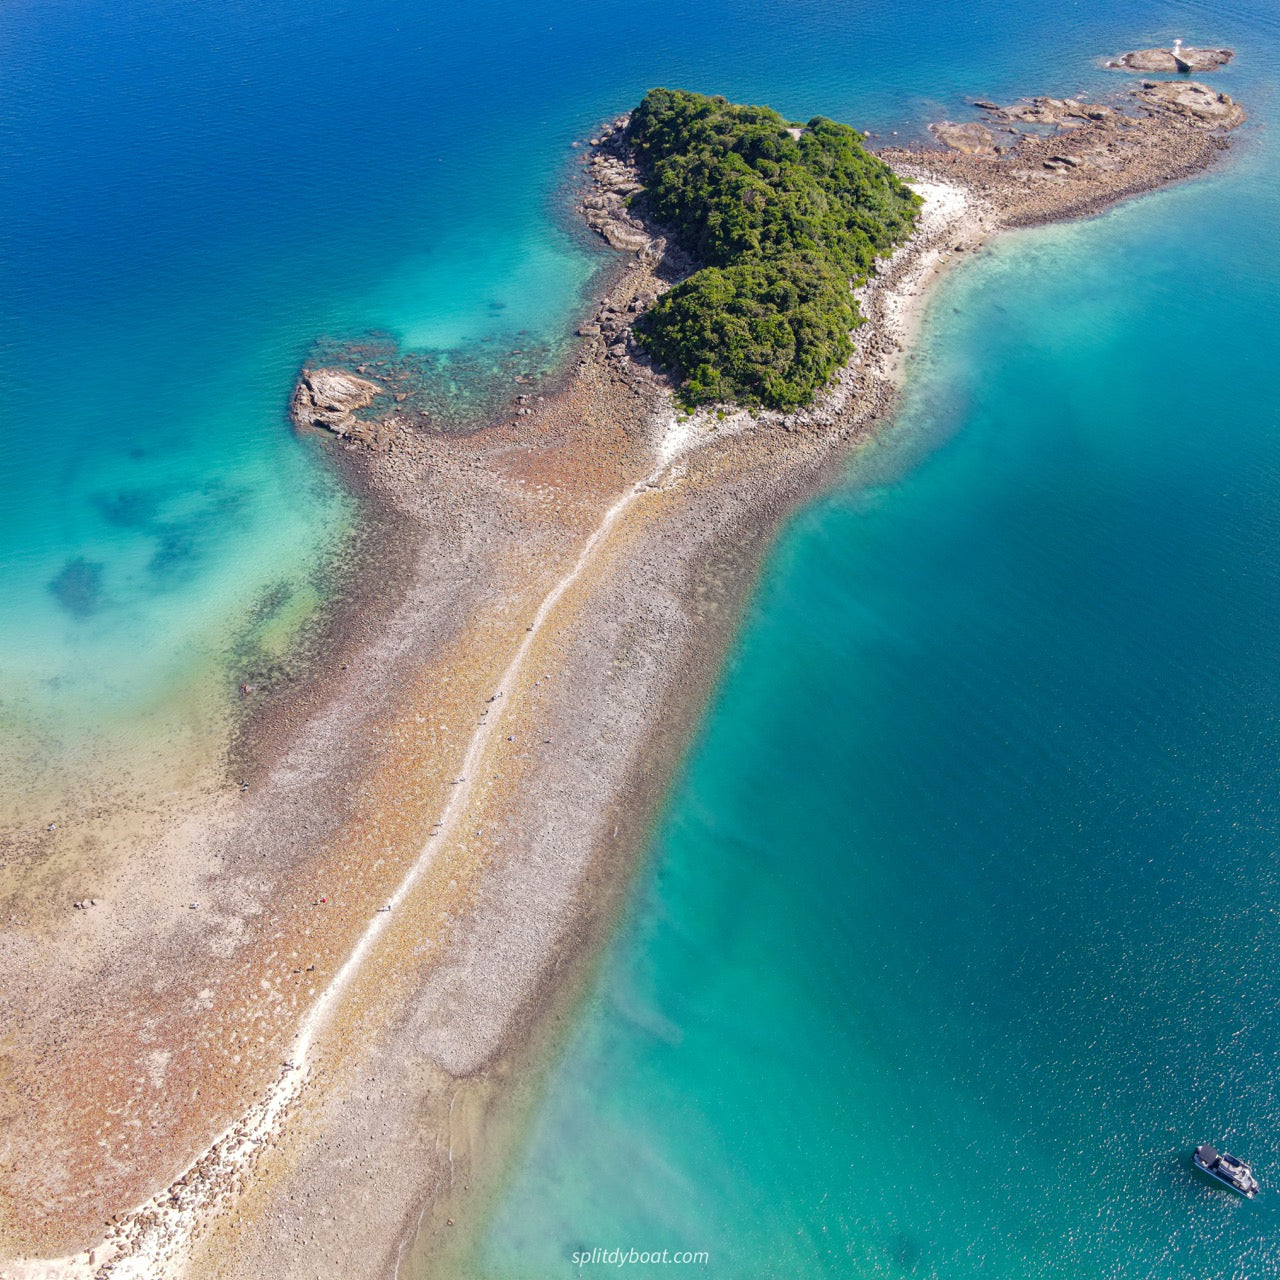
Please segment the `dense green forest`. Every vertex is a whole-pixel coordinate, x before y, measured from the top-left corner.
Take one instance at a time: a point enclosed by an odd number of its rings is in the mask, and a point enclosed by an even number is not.
[[[850,332],[861,321],[850,287],[867,280],[876,259],[910,234],[920,201],[882,161],[864,151],[858,131],[818,116],[803,127],[792,126],[775,111],[678,90],[653,89],[634,112],[627,130],[647,189],[637,197],[641,211],[667,227],[700,264],[699,270],[660,298],[636,326],[636,339],[656,360],[681,375],[681,398],[689,405],[723,400],[787,410],[806,404],[853,352]]]

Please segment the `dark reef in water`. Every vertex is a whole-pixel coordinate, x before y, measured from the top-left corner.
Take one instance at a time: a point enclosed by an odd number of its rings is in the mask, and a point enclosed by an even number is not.
[[[191,529],[178,527],[164,531],[159,537],[157,546],[147,564],[148,573],[168,586],[189,578],[194,571],[199,552],[196,536]]]
[[[160,504],[158,490],[148,489],[128,489],[109,494],[96,494],[92,500],[104,521],[116,527],[125,528],[136,528],[145,527],[155,519]]]
[[[180,514],[172,514],[174,494],[162,486],[128,488],[98,492],[90,500],[105,524],[156,540],[146,567],[155,591],[167,590],[189,579],[219,528],[245,508],[251,498],[248,488],[213,479],[196,489],[181,494]],[[67,605],[74,613],[79,608],[92,612],[99,606],[96,597],[87,605],[85,593],[94,590],[82,567],[68,578],[67,590],[81,603],[77,608]],[[76,563],[71,561],[50,589],[63,601],[62,583]]]
[[[100,610],[103,604],[103,578],[105,566],[101,563],[87,561],[82,556],[67,561],[60,573],[48,583],[49,589],[64,609],[78,620],[85,620]]]

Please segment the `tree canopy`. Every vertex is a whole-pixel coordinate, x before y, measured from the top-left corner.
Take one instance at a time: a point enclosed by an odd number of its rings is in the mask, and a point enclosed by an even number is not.
[[[876,259],[910,234],[920,201],[882,161],[864,151],[858,131],[821,117],[796,127],[772,110],[678,90],[653,89],[632,114],[628,132],[647,189],[638,197],[648,215],[669,228],[702,267],[659,299],[635,328],[641,346],[682,377],[681,396],[688,405],[725,400],[786,410],[806,404],[852,353],[851,330],[861,321],[851,290],[871,275]]]

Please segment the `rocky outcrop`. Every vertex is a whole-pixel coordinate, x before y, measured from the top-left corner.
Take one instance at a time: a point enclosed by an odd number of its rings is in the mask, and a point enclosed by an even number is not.
[[[1069,153],[1049,154],[1036,157],[1047,170],[1079,169],[1091,163],[1103,168],[1115,167],[1113,162],[1138,139],[1130,136],[1138,121],[1122,98],[1115,105],[1041,96],[1026,99],[1006,107],[981,99],[974,104],[986,113],[986,124],[977,122],[936,124],[929,127],[941,143],[962,154],[981,157],[1026,151],[1031,144],[1030,134],[1015,127],[1021,124],[1056,127],[1054,136],[1073,135]],[[1231,98],[1195,80],[1146,81],[1128,95],[1128,103],[1143,109],[1148,116],[1176,117],[1201,128],[1225,131],[1236,127],[1245,120],[1245,112]],[[1011,145],[997,145],[990,127],[998,123],[1007,127],[1003,130],[1019,139]],[[1095,154],[1086,158],[1077,153],[1082,145]]]
[[[648,247],[650,239],[643,229],[635,226],[626,220],[603,218],[594,227],[615,250],[624,251],[639,252]]]
[[[303,368],[295,388],[291,404],[291,414],[297,427],[315,427],[327,430],[343,438],[370,444],[380,443],[377,421],[357,418],[357,411],[368,408],[385,389],[377,384],[341,369],[329,368],[311,369]]]
[[[945,121],[929,127],[939,142],[951,149],[967,155],[996,155],[997,149],[994,136],[988,128],[977,122],[956,123]]]
[[[1041,96],[1024,100],[1007,107],[984,101],[974,103],[988,113],[990,118],[1008,122],[1019,122],[1074,127],[1089,121],[1104,121],[1115,114],[1114,109],[1106,104],[1086,103],[1074,98],[1062,99]]]
[[[1229,97],[1193,80],[1147,81],[1102,105],[1075,99],[1031,98],[1004,108],[983,98],[974,103],[986,116],[970,130],[951,123],[933,127],[934,136],[947,148],[882,148],[881,157],[910,171],[964,183],[1007,226],[1025,226],[1095,213],[1128,196],[1162,186],[1203,169],[1229,145],[1228,134],[1246,118],[1243,110]],[[984,148],[987,134],[999,140],[993,151]]]
[[[633,165],[629,162],[622,146],[629,117],[625,115],[601,130],[600,136],[591,138],[592,153],[587,163],[593,189],[582,201],[582,209],[586,222],[616,250],[641,253],[651,248],[653,238],[640,221],[629,213],[628,204],[629,198],[643,190]]]
[[[1193,81],[1145,81],[1135,95],[1148,107],[1186,116],[1205,128],[1232,129],[1243,123],[1246,117],[1243,109],[1227,94],[1215,91],[1203,84]]]
[[[1231,49],[1205,49],[1176,46],[1174,50],[1154,48],[1126,53],[1106,63],[1107,67],[1150,73],[1154,72],[1169,73],[1207,72],[1227,64],[1235,54]]]

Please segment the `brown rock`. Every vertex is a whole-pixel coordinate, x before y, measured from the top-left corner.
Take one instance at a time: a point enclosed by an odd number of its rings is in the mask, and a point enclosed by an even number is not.
[[[930,126],[932,131],[939,141],[949,148],[966,155],[995,155],[995,142],[991,131],[978,122],[955,123],[951,122],[944,122]]]
[[[1108,63],[1113,68],[1144,72],[1162,72],[1169,73],[1210,71],[1227,64],[1235,54],[1231,49],[1204,49],[1187,47],[1178,49],[1177,56],[1171,49],[1148,49],[1126,53]]]
[[[612,248],[623,251],[638,251],[647,247],[651,239],[644,230],[634,224],[618,219],[603,219],[595,229],[599,232]]]
[[[384,389],[379,385],[341,369],[302,369],[291,403],[291,414],[297,427],[319,427],[345,438],[368,440],[373,438],[376,424],[355,418],[356,411],[368,407]]]
[[[1075,100],[1064,100],[1047,97],[1037,97],[1025,102],[1017,103],[1003,110],[1002,115],[1005,119],[1042,124],[1058,124],[1073,118],[1082,118],[1089,108]]]
[[[1230,97],[1196,81],[1146,81],[1134,94],[1146,105],[1158,110],[1167,110],[1190,118],[1208,128],[1233,129],[1246,119],[1243,109]]]

